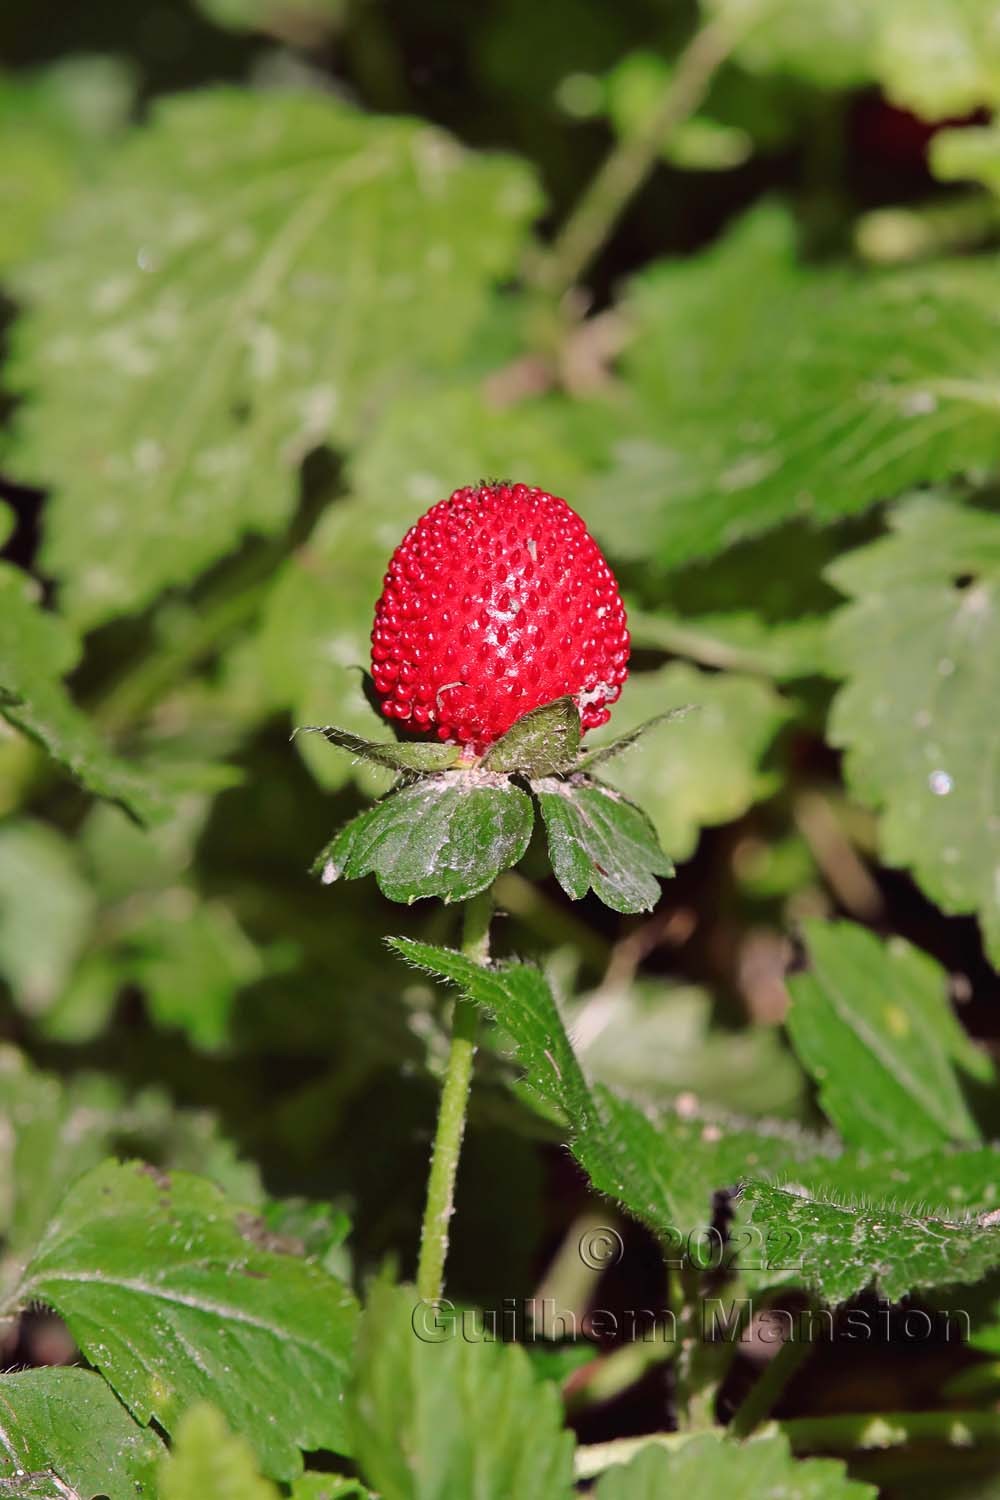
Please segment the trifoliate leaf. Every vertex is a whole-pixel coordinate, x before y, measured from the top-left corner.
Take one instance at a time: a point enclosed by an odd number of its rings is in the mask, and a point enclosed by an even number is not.
[[[53,485],[43,552],[44,568],[62,584],[62,601],[73,621],[89,626],[136,609],[232,550],[246,532],[271,532],[285,524],[296,502],[296,473],[305,455],[322,444],[350,442],[411,375],[452,366],[463,352],[497,282],[513,268],[538,197],[529,173],[509,160],[470,158],[441,133],[424,125],[356,113],[327,96],[219,90],[186,94],[160,104],[151,123],[118,149],[103,178],[61,217],[58,241],[25,272],[18,289],[31,308],[18,329],[11,383],[32,396],[20,409],[10,467],[20,476]]]
[[[876,1150],[896,1147],[913,1153],[947,1141],[976,1142],[981,1136],[962,1093],[962,1075],[989,1083],[994,1073],[987,1056],[973,1045],[950,1008],[946,974],[929,957],[897,938],[885,945],[861,926],[812,922],[805,929],[811,969],[788,980],[794,1000],[786,1022],[797,1053],[817,1081],[823,1109],[849,1144]]]
[[[0,1375],[0,1493],[15,1500],[88,1500],[94,1495],[113,1500],[157,1500],[156,1471],[164,1448],[152,1430],[138,1426],[105,1382],[94,1372],[72,1367],[28,1370]]]
[[[660,847],[656,833],[645,813],[613,788],[576,776],[569,780],[544,778],[531,783],[544,819],[552,870],[561,886],[573,900],[581,899],[591,889],[606,905],[619,912],[629,913],[653,909],[661,895],[658,877],[673,875],[673,864]]]
[[[163,1458],[159,1481],[158,1500],[224,1500],[279,1500],[277,1488],[260,1474],[253,1449],[245,1438],[231,1432],[218,1408],[204,1402],[190,1407],[178,1421],[171,1452]]]
[[[527,849],[535,816],[529,795],[504,778],[473,770],[428,777],[392,793],[357,816],[339,832],[318,857],[313,868],[326,884],[341,878],[353,879],[374,873],[381,891],[390,899],[409,903],[422,897],[437,897],[447,902],[465,900],[488,887],[498,874],[517,862]]]
[[[845,749],[848,785],[859,798],[881,810],[880,849],[887,863],[910,868],[928,895],[948,912],[978,912],[993,957],[1000,956],[1000,721],[996,712],[997,662],[1000,658],[1000,517],[927,496],[911,500],[894,513],[893,534],[843,557],[828,571],[832,581],[853,601],[832,619],[828,643],[832,669],[846,680],[833,705],[829,728],[831,742]]]
[[[107,1162],[82,1178],[67,1195],[26,1270],[16,1294],[22,1305],[37,1299],[58,1310],[82,1350],[142,1424],[155,1419],[169,1434],[187,1406],[208,1399],[219,1407],[233,1431],[248,1437],[267,1476],[288,1480],[302,1470],[299,1448],[345,1450],[347,1437],[341,1404],[356,1321],[356,1305],[347,1287],[311,1262],[273,1249],[273,1239],[254,1214],[227,1200],[213,1184],[183,1172],[166,1173],[140,1164]],[[262,1410],[275,1420],[261,1422]]]
[[[107,750],[93,724],[72,701],[61,680],[79,661],[80,646],[63,619],[37,606],[34,581],[14,567],[0,563],[0,712],[9,722],[35,740],[87,790],[120,804],[136,820],[144,823],[164,814],[163,800],[153,784]]]
[[[550,776],[573,766],[578,754],[581,735],[580,711],[572,697],[564,697],[526,713],[499,739],[489,746],[482,760],[482,770],[490,772],[508,774],[518,772],[529,778]]]
[[[351,1420],[356,1457],[366,1478],[383,1500],[451,1500],[464,1495],[484,1500],[572,1500],[573,1435],[563,1428],[561,1404],[556,1385],[536,1379],[524,1350],[516,1345],[463,1338],[461,1315],[449,1305],[420,1303],[415,1288],[375,1284],[361,1323]]]
[[[458,745],[424,742],[371,741],[334,726],[298,726],[295,735],[312,732],[319,733],[330,743],[376,765],[403,772],[431,773],[444,771],[455,765],[460,757]]]
[[[794,260],[790,222],[774,209],[763,209],[743,221],[718,247],[692,261],[655,266],[635,281],[627,308],[636,334],[623,362],[631,398],[632,435],[619,441],[616,462],[581,497],[589,522],[614,556],[675,565],[709,555],[796,516],[830,523],[910,486],[997,463],[1000,438],[988,407],[997,355],[992,322],[996,264],[988,257],[868,275],[806,268]]]
[[[756,1438],[748,1443],[736,1443],[708,1434],[696,1437],[671,1451],[650,1444],[627,1464],[613,1467],[602,1477],[595,1490],[595,1500],[660,1500],[669,1495],[683,1495],[686,1500],[718,1500],[719,1495],[732,1492],[784,1500],[876,1500],[873,1486],[848,1479],[844,1463],[833,1459],[796,1459],[792,1454],[786,1436],[779,1434]]]
[[[685,859],[694,851],[700,828],[740,817],[754,801],[770,792],[774,782],[758,765],[780,725],[790,716],[790,706],[764,681],[731,673],[703,673],[683,663],[673,663],[657,671],[632,674],[626,684],[613,721],[619,732],[647,723],[654,716],[678,720],[652,729],[634,749],[603,766],[603,776],[648,815],[663,846],[675,860]],[[671,710],[692,708],[681,717]]]

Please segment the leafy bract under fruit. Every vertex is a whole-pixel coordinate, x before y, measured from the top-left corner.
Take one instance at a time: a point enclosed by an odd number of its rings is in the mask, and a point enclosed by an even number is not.
[[[400,785],[341,829],[316,859],[313,870],[325,883],[374,873],[384,894],[400,902],[435,896],[447,902],[464,900],[482,890],[526,853],[537,809],[541,812],[555,877],[574,900],[593,890],[607,905],[622,913],[652,909],[660,895],[656,876],[670,876],[674,870],[646,816],[620,793],[583,773],[582,766],[602,762],[634,744],[647,726],[639,726],[620,740],[586,755],[580,753],[580,716],[573,699],[566,697],[525,714],[475,763],[447,771],[438,769],[458,759],[458,747],[428,743],[372,742],[333,727],[322,731],[332,744],[403,773]]]

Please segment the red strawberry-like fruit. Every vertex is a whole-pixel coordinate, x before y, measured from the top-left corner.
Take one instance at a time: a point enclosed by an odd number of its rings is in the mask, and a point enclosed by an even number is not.
[[[581,518],[560,498],[522,483],[461,488],[434,506],[409,530],[390,560],[372,631],[372,673],[384,714],[408,731],[431,731],[479,756],[526,712],[567,695],[576,699],[583,731],[604,724],[627,676],[630,638],[616,580]]]

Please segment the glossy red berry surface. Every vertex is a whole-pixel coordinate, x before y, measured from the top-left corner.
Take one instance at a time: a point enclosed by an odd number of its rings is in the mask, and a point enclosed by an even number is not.
[[[567,695],[576,698],[584,730],[604,724],[627,676],[629,641],[625,612],[614,576],[581,518],[562,499],[523,484],[493,484],[461,489],[432,507],[407,533],[390,560],[372,631],[372,673],[384,714],[409,731],[434,733],[480,754],[527,711]]]

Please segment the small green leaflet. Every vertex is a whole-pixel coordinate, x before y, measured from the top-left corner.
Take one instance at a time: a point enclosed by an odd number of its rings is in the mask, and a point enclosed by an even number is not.
[[[432,773],[447,770],[457,763],[460,753],[458,745],[429,742],[371,741],[332,725],[320,726],[298,726],[292,737],[306,733],[319,733],[330,743],[360,758],[381,766],[401,772]]]
[[[78,1367],[38,1369],[0,1375],[0,1494],[25,1500],[65,1500],[67,1496],[107,1496],[109,1500],[159,1500],[155,1475],[164,1448],[153,1431],[137,1425],[99,1374]]]
[[[28,308],[17,327],[9,377],[14,393],[31,392],[18,414],[6,466],[24,479],[51,485],[42,566],[60,582],[63,607],[75,624],[89,627],[144,606],[170,585],[184,583],[236,547],[247,532],[273,533],[286,523],[296,503],[298,470],[307,453],[324,444],[346,446],[405,385],[460,361],[499,281],[515,268],[539,197],[531,172],[507,158],[472,158],[439,131],[407,120],[363,115],[322,94],[203,89],[157,103],[150,123],[113,152],[101,179],[60,216],[58,236],[23,272],[16,289]]]
[[[558,882],[573,900],[583,898],[591,888],[608,907],[625,914],[653,909],[661,894],[657,876],[672,876],[673,864],[661,849],[655,831],[645,814],[613,788],[576,776],[567,782],[548,777],[531,783],[544,819],[551,863]]]
[[[91,721],[73,702],[61,680],[79,663],[80,644],[62,618],[40,608],[35,599],[37,587],[33,579],[8,564],[0,563],[0,714],[44,748],[75,779],[90,792],[119,804],[138,822],[145,823],[164,817],[166,808],[157,786],[106,749]]]
[[[215,1406],[203,1401],[186,1410],[178,1423],[170,1453],[163,1459],[157,1500],[246,1500],[279,1500],[277,1488],[260,1474],[252,1447],[246,1439],[230,1432],[223,1416]]]
[[[533,809],[529,795],[506,779],[481,772],[462,772],[424,778],[385,797],[347,824],[318,856],[313,869],[326,884],[341,878],[355,879],[374,872],[380,889],[389,899],[408,903],[424,897],[437,897],[445,902],[462,901],[487,888],[500,872],[515,864],[527,850],[533,823]]]
[[[871,1485],[849,1480],[843,1462],[831,1459],[798,1460],[792,1456],[787,1439],[781,1434],[758,1437],[747,1443],[737,1443],[706,1434],[669,1450],[653,1443],[639,1452],[628,1464],[614,1467],[602,1477],[595,1490],[595,1500],[664,1500],[668,1496],[684,1496],[684,1500],[717,1500],[728,1494],[789,1500],[876,1500],[876,1491]]]
[[[844,750],[847,781],[857,798],[882,811],[878,838],[886,862],[909,868],[931,898],[950,913],[977,912],[993,959],[1000,959],[1000,719],[996,711],[1000,631],[1000,517],[929,495],[913,498],[893,513],[891,534],[840,558],[828,571],[832,582],[852,600],[832,618],[829,634],[831,668],[844,682],[830,712],[829,739]]]
[[[817,1081],[824,1111],[850,1145],[874,1149],[897,1148],[914,1153],[949,1141],[974,1143],[981,1139],[962,1092],[962,1075],[989,1084],[994,1072],[987,1055],[974,1046],[952,1012],[947,992],[947,975],[931,959],[899,938],[885,944],[859,925],[812,922],[804,927],[811,963],[809,971],[789,979],[793,1002],[786,1024],[798,1055]]]
[[[500,739],[490,745],[483,758],[482,769],[497,773],[520,773],[529,778],[542,777],[569,770],[575,763],[579,751],[581,735],[580,714],[573,697],[564,697],[525,713]]]
[[[254,1213],[232,1203],[210,1182],[183,1172],[165,1173],[135,1162],[121,1164],[109,1161],[89,1172],[70,1189],[32,1257],[15,1295],[19,1306],[38,1300],[58,1310],[80,1347],[143,1425],[154,1419],[171,1433],[183,1410],[201,1399],[216,1403],[232,1430],[249,1438],[265,1475],[288,1481],[302,1470],[300,1448],[344,1451],[347,1440],[341,1398],[347,1377],[358,1309],[348,1288],[311,1262],[273,1249],[273,1238]],[[264,1410],[274,1421],[260,1421]]]
[[[364,1476],[382,1500],[452,1500],[474,1496],[486,1500],[572,1500],[573,1435],[565,1429],[557,1386],[535,1378],[525,1351],[516,1345],[465,1339],[458,1314],[448,1333],[448,1313],[418,1301],[415,1288],[374,1284],[361,1324],[350,1416],[355,1455]]]

